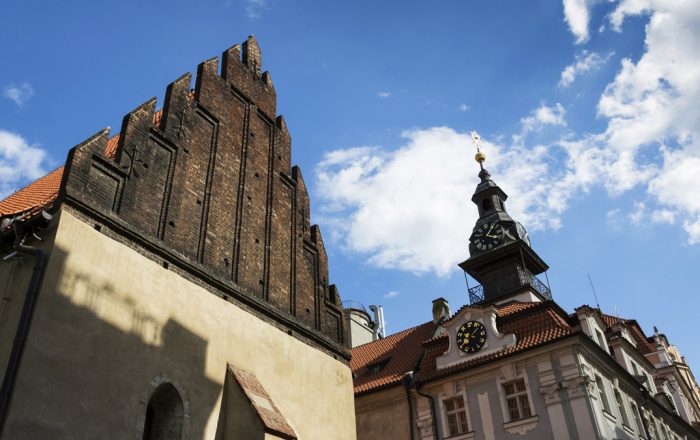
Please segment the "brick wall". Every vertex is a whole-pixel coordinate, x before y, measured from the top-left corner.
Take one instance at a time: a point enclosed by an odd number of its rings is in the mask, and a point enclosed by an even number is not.
[[[105,129],[70,151],[62,188],[64,201],[124,229],[129,239],[162,249],[177,264],[192,267],[228,288],[228,293],[252,299],[278,316],[301,323],[309,330],[344,346],[346,330],[337,289],[328,283],[328,262],[319,228],[310,224],[309,195],[298,167],[291,168],[291,139],[283,117],[276,115],[276,95],[269,73],[261,73],[261,52],[254,38],[250,36],[246,42],[226,50],[221,57],[221,75],[216,57],[198,65],[194,91],[190,90],[191,74],[183,75],[168,86],[161,117],[154,117],[157,102],[153,98],[124,117],[116,153],[111,158],[104,154],[109,133]]]

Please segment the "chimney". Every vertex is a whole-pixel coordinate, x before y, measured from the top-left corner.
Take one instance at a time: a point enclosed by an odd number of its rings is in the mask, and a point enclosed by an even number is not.
[[[385,326],[383,310],[383,306],[370,305],[369,309],[373,311],[375,324],[373,336],[373,340],[377,340],[385,337]]]
[[[440,297],[432,301],[433,305],[432,310],[433,319],[433,323],[437,325],[444,320],[448,319],[451,315],[451,314],[448,302],[445,298]]]

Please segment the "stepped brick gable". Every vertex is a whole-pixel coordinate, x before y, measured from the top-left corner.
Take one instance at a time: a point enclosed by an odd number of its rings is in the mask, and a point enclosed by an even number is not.
[[[284,326],[346,358],[344,323],[339,295],[335,286],[328,284],[328,263],[319,227],[311,224],[309,197],[299,167],[291,167],[291,138],[283,117],[276,115],[276,93],[268,72],[261,73],[261,50],[252,35],[246,42],[226,50],[221,56],[199,64],[193,92],[190,73],[183,75],[168,86],[162,111],[157,113],[155,97],[125,116],[119,135],[110,138],[108,130],[102,131],[70,150],[58,199],[145,246],[149,251],[211,285],[224,295],[273,318]]]

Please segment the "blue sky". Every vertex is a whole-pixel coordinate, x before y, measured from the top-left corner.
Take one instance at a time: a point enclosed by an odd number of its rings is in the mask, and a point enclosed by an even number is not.
[[[430,320],[431,300],[443,295],[455,310],[467,300],[465,281],[456,264],[468,257],[467,242],[477,212],[469,200],[478,180],[469,131],[480,132],[492,177],[509,194],[508,211],[528,228],[534,248],[551,267],[548,274],[555,299],[566,309],[595,303],[586,274],[592,276],[601,306],[610,314],[636,318],[649,335],[654,324],[678,345],[696,370],[700,359],[696,318],[700,303],[700,106],[700,10],[694,2],[566,0],[562,1],[308,2],[299,0],[211,1],[207,2],[65,2],[5,1],[0,37],[0,191],[4,196],[64,162],[68,149],[107,125],[118,131],[123,115],[154,95],[161,101],[167,84],[185,72],[194,72],[197,64],[254,34],[262,47],[263,69],[270,71],[278,96],[278,111],[285,116],[293,138],[293,157],[311,186],[312,220],[321,226],[330,259],[331,281],[338,285],[343,298],[384,305],[389,333]]]

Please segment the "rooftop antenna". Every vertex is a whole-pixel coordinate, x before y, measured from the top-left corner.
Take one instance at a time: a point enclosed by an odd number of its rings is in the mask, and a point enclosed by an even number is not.
[[[587,274],[590,285],[596,302],[596,306],[600,311],[600,307],[595,289],[591,278],[590,274]]]

